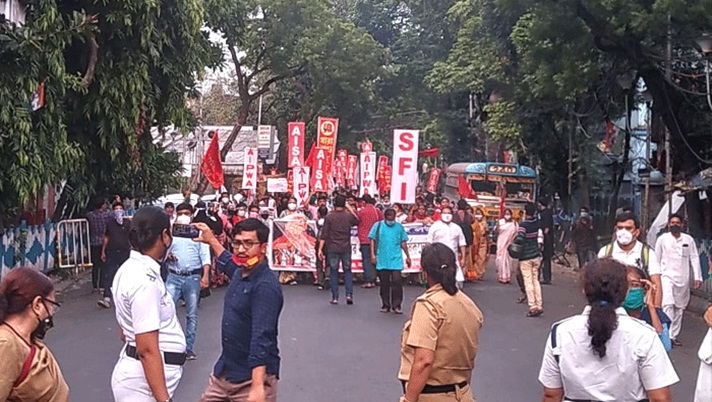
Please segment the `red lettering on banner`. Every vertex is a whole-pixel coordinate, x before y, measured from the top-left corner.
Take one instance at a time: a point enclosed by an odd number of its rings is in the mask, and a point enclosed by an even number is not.
[[[394,144],[393,165],[394,173],[390,175],[391,197],[391,202],[411,203],[415,203],[415,188],[417,184],[417,160],[419,131],[415,130],[394,130]]]
[[[414,144],[414,138],[412,133],[408,132],[403,132],[405,133],[401,133],[400,138],[399,149],[403,151],[409,151],[413,149],[415,145]]]
[[[248,148],[247,155],[249,156],[253,156],[255,153],[255,148]]]
[[[413,167],[412,162],[413,162],[412,158],[401,158],[399,161],[398,170],[398,174],[400,175],[404,175],[406,169],[412,168]]]

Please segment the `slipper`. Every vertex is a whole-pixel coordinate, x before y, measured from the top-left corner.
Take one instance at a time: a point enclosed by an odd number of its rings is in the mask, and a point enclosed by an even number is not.
[[[338,299],[332,299],[330,302],[330,304],[335,305],[339,304],[338,303]]]
[[[402,315],[403,313],[401,309],[394,309],[394,313],[398,315]]]
[[[531,310],[527,312],[526,316],[529,317],[537,317],[542,315],[543,314],[543,310]]]

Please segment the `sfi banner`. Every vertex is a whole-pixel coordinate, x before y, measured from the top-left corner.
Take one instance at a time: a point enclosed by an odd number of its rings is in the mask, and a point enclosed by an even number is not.
[[[293,178],[293,194],[297,201],[298,205],[304,205],[308,201],[310,194],[310,167],[298,167],[291,170]]]
[[[367,152],[361,154],[360,164],[361,168],[361,176],[360,195],[363,196],[364,194],[375,195],[377,194],[376,181],[376,152]]]
[[[305,123],[301,122],[290,122],[288,125],[288,144],[289,148],[288,161],[288,167],[291,168],[302,166],[304,166],[305,142]]]
[[[394,130],[394,142],[393,169],[391,193],[391,202],[398,203],[415,204],[415,190],[417,185],[418,177],[417,165],[419,132],[418,130]]]
[[[244,149],[244,163],[243,174],[242,189],[246,189],[255,191],[257,188],[258,164],[258,150],[255,148],[251,148],[249,147]]]

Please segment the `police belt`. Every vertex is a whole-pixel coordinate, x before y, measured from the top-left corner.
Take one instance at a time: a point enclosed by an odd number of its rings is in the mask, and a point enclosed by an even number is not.
[[[426,385],[421,392],[421,394],[438,394],[454,392],[459,388],[464,388],[469,384],[465,381],[462,382],[457,384],[439,385],[436,386],[432,385]],[[404,394],[406,391],[406,381],[401,381]]]
[[[191,271],[185,272],[179,272],[174,270],[168,269],[169,273],[179,276],[183,276],[186,277],[196,275],[202,275],[203,271],[202,267],[201,269],[196,269]]]
[[[166,365],[172,365],[183,366],[186,360],[186,353],[167,352],[163,352],[164,361]],[[136,347],[131,345],[126,345],[126,354],[127,356],[135,359],[140,360]]]
[[[586,400],[578,399],[574,399],[566,398],[565,396],[564,401],[567,402],[599,402],[599,401],[584,399]],[[637,402],[649,402],[649,399],[644,399],[639,401]]]

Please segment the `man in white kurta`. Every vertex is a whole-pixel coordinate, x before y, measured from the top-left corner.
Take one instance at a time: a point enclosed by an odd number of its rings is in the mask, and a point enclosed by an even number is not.
[[[453,212],[451,207],[447,206],[442,209],[440,219],[433,224],[428,231],[427,240],[428,243],[442,243],[449,247],[455,254],[457,258],[458,268],[456,272],[456,279],[460,287],[464,281],[464,274],[461,270],[465,263],[466,240],[463,232],[459,225],[452,222],[453,216]]]
[[[674,346],[682,346],[678,338],[680,333],[683,314],[690,300],[690,269],[694,276],[694,288],[699,288],[702,283],[702,277],[698,251],[695,240],[689,235],[682,232],[682,218],[674,213],[668,220],[668,232],[660,236],[657,240],[655,248],[655,253],[660,265],[662,277],[663,297],[662,308],[671,320],[670,336]]]

